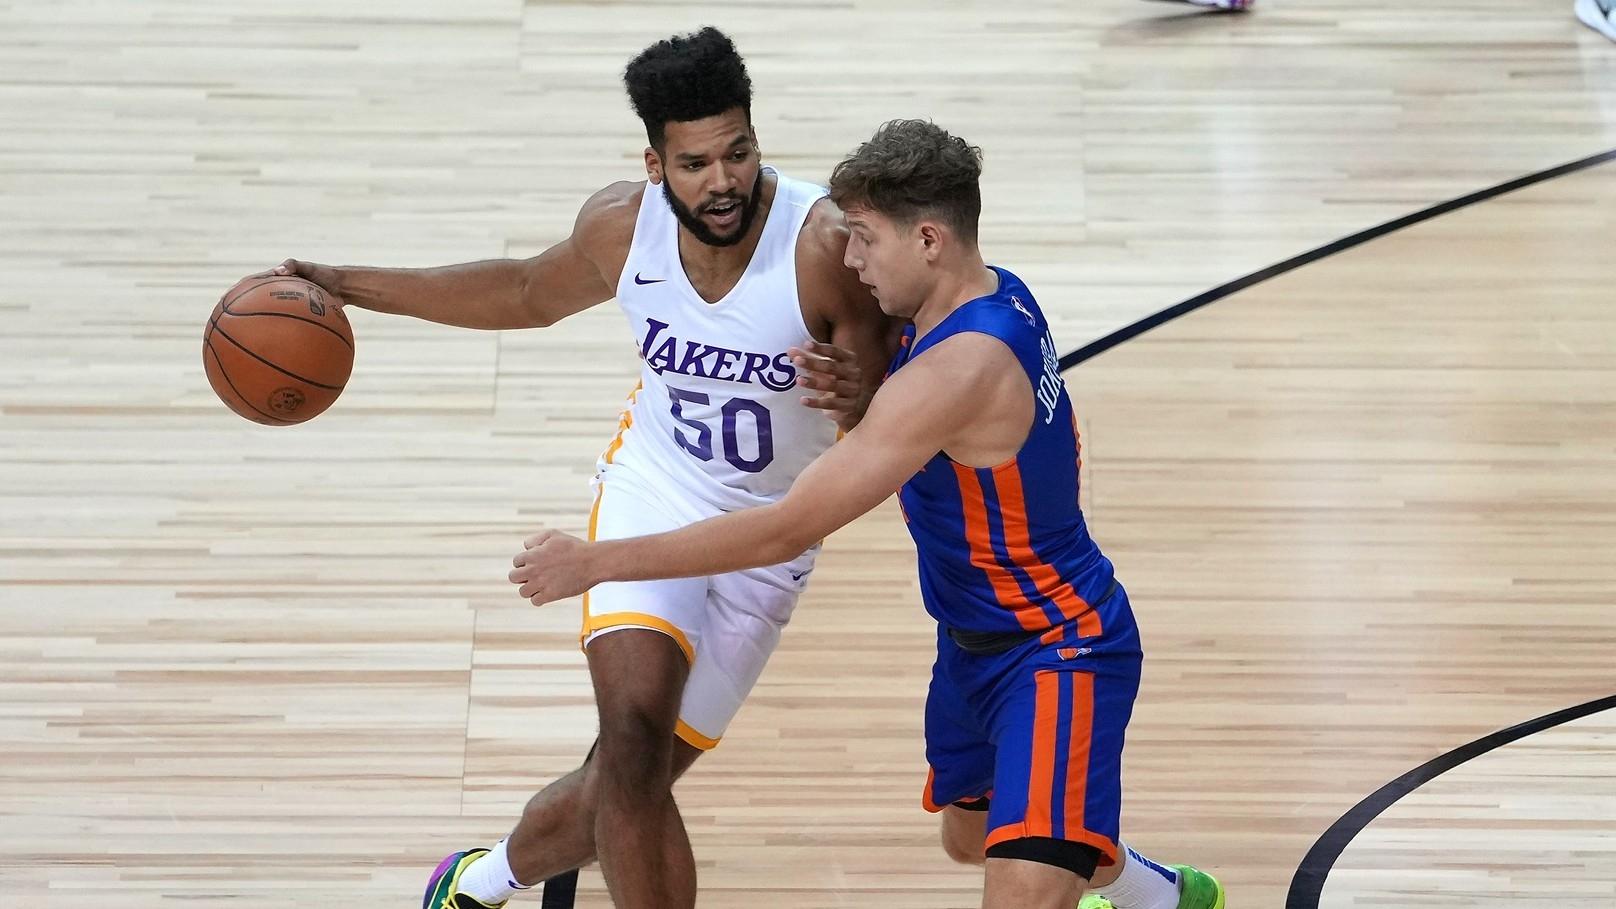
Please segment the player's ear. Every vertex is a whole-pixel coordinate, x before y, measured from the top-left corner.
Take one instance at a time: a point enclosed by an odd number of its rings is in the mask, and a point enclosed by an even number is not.
[[[660,184],[663,180],[663,167],[661,159],[654,147],[647,146],[644,151],[644,159],[649,180],[653,184]]]
[[[940,252],[943,237],[942,228],[936,223],[932,221],[921,221],[918,226],[918,234],[923,253],[928,262],[935,262]]]

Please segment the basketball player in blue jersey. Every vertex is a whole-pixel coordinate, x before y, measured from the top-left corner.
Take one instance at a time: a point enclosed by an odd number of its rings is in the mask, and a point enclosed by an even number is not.
[[[335,268],[291,259],[274,271],[307,277],[350,305],[471,328],[514,329],[545,326],[616,297],[643,362],[640,382],[598,464],[588,525],[591,538],[612,539],[669,530],[721,513],[772,502],[784,496],[799,473],[861,414],[875,383],[860,387],[858,375],[878,377],[895,347],[898,322],[883,316],[844,259],[849,230],[823,188],[762,167],[751,119],[751,85],[744,63],[727,37],[711,28],[654,44],[628,65],[623,81],[648,135],[645,181],[612,184],[584,202],[570,237],[532,259],[487,261],[430,269]],[[695,864],[671,787],[674,780],[719,739],[764,668],[813,566],[817,539],[767,566],[703,578],[601,585],[585,599],[583,638],[601,722],[597,747],[582,767],[533,796],[511,834],[492,848],[464,849],[445,858],[428,882],[423,909],[481,909],[500,906],[518,891],[598,859],[616,906],[677,909],[695,904]]]
[[[777,562],[868,512],[896,490],[917,546],[923,601],[938,624],[938,652],[925,715],[929,775],[922,803],[942,815],[944,848],[957,860],[985,864],[984,907],[991,909],[1071,909],[1079,903],[1123,909],[1224,909],[1223,887],[1212,877],[1189,866],[1164,867],[1125,847],[1119,838],[1122,740],[1139,684],[1142,649],[1127,596],[1087,530],[1078,505],[1079,449],[1076,424],[1046,320],[1028,288],[1010,271],[985,265],[977,248],[980,151],[926,121],[890,122],[834,171],[830,189],[852,232],[846,257],[886,313],[912,321],[884,383],[856,428],[806,469],[781,501],[642,538],[588,543],[554,532],[540,533],[515,559],[511,579],[536,604],[571,596],[597,585],[728,572]]]

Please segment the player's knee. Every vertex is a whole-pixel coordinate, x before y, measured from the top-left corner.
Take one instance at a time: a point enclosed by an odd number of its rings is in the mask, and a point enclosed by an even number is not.
[[[984,843],[980,830],[968,829],[962,825],[945,821],[941,826],[940,836],[942,847],[949,858],[956,863],[981,866],[985,862]]]
[[[979,843],[975,844],[963,842],[945,830],[942,836],[942,845],[945,852],[950,859],[956,863],[979,866],[983,864],[985,860],[983,850]]]
[[[644,710],[629,709],[612,716],[603,715],[598,750],[588,763],[587,771],[593,778],[589,781],[602,795],[622,793],[644,798],[668,793],[672,783],[672,763],[673,723]]]

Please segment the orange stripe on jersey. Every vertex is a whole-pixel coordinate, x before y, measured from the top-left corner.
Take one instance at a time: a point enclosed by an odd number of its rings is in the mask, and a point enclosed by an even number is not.
[[[598,482],[596,489],[596,495],[591,509],[587,527],[587,540],[593,543],[596,539],[600,508],[604,490],[604,482]],[[580,633],[580,648],[583,649],[583,644],[587,639],[590,633],[589,592],[585,591],[582,597],[582,625]]]
[[[1069,673],[1072,683],[1072,706],[1069,733],[1067,777],[1064,783],[1064,822],[1066,831],[1076,831],[1084,828],[1091,742],[1093,734],[1094,676],[1085,672]]]
[[[1071,411],[1073,432],[1074,436],[1074,446],[1076,450],[1076,462],[1078,470],[1081,471],[1082,463],[1082,442],[1076,410],[1074,405]]]
[[[1030,776],[1025,819],[1026,837],[1052,837],[1052,809],[1059,715],[1059,677],[1055,672],[1041,671],[1035,674],[1036,687]]]
[[[613,463],[613,458],[622,445],[626,431],[633,426],[631,409],[643,387],[643,381],[638,383],[628,397],[627,405],[620,415],[619,427],[616,434],[601,458],[608,464]]]
[[[936,813],[942,811],[942,806],[937,805],[934,799],[935,768],[928,766],[928,773],[922,796],[922,808],[929,813]]]
[[[1022,628],[1026,630],[1041,630],[1049,625],[1040,608],[1029,601],[1007,566],[1000,564],[993,549],[983,490],[974,469],[949,461],[955,472],[961,496],[966,535],[970,550],[972,564],[984,571],[991,583],[998,603],[1015,614]]]
[[[1099,615],[1076,592],[1055,567],[1042,560],[1032,548],[1025,497],[1018,463],[1012,461],[994,473],[1007,553],[1015,565],[1025,571],[1037,591],[1054,602],[1066,620],[1077,619],[1079,636],[1097,636],[1102,630]]]

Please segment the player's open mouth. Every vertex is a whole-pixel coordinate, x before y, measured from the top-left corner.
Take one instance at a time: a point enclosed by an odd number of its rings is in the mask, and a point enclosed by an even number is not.
[[[740,218],[742,206],[739,200],[729,200],[711,206],[706,210],[705,214],[713,223],[722,228],[734,226]]]

